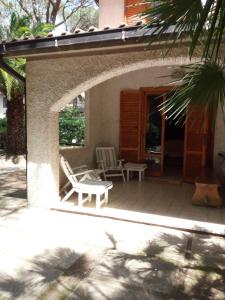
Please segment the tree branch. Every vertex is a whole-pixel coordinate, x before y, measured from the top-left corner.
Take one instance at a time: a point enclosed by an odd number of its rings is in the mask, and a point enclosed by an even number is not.
[[[20,7],[27,15],[33,19],[33,16],[32,15],[25,6],[23,2],[23,0],[17,0],[18,3]]]
[[[51,0],[48,0],[46,7],[46,23],[49,23],[50,9]]]
[[[54,2],[51,0],[52,10],[50,20],[51,18],[51,23],[54,24],[55,24],[56,20],[57,14],[60,8],[61,0],[56,0],[56,2]]]
[[[32,4],[33,12],[36,22],[40,22],[41,20],[40,21],[40,16],[38,14],[37,9],[37,5],[36,0],[32,0]]]
[[[82,7],[78,6],[80,7],[77,7],[73,10],[66,16],[64,16],[62,21],[55,25],[55,27],[57,27],[63,24],[74,14]]]

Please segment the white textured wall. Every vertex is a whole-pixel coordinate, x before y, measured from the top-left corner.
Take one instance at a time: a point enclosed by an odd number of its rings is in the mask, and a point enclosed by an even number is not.
[[[108,25],[114,28],[114,27],[118,27],[120,24],[124,22],[124,14],[125,10],[124,5],[124,0],[100,0],[99,3],[99,28],[103,29],[106,25]]]

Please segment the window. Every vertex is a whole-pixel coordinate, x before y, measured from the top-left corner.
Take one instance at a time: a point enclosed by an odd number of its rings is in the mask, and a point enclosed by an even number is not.
[[[59,115],[59,140],[60,146],[84,146],[85,142],[85,125],[86,121],[85,114],[85,108],[86,98],[85,93],[83,93],[77,97],[62,110]]]

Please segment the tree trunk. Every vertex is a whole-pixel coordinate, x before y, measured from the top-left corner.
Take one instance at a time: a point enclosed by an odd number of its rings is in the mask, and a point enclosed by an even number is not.
[[[25,111],[23,101],[23,95],[19,95],[15,97],[14,97],[9,101],[7,103],[7,134],[6,149],[7,153],[11,154],[15,154],[17,155],[26,153],[25,131]]]

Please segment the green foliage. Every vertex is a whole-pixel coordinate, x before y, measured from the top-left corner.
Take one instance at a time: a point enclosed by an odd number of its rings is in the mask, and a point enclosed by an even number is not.
[[[45,36],[53,29],[53,25],[40,23],[33,25],[29,16],[24,16],[20,17],[16,12],[12,12],[10,19],[10,23],[6,32],[6,36],[0,36],[0,40],[4,38],[11,39],[25,37],[31,37],[37,35],[41,36]],[[0,91],[7,96],[8,100],[19,95],[24,95],[24,85],[20,82],[19,82],[13,77],[4,71],[0,69]],[[25,76],[25,70],[26,60],[21,58],[16,59],[5,59],[5,62],[9,65],[15,70],[22,75]],[[5,31],[0,27],[0,34]]]
[[[2,133],[6,133],[7,129],[7,122],[6,118],[2,118],[1,120],[0,118],[0,135]]]
[[[60,112],[59,121],[59,141],[60,145],[83,145],[84,143],[85,131],[85,117],[80,113],[78,109],[73,107],[69,107]]]
[[[7,98],[9,100],[14,97],[18,95],[23,95],[24,93],[24,89],[25,89],[24,85],[13,77],[3,70],[0,69],[0,90]],[[5,62],[20,74],[24,76],[25,76],[25,70],[26,60],[22,58],[18,58],[16,59],[5,59]]]

